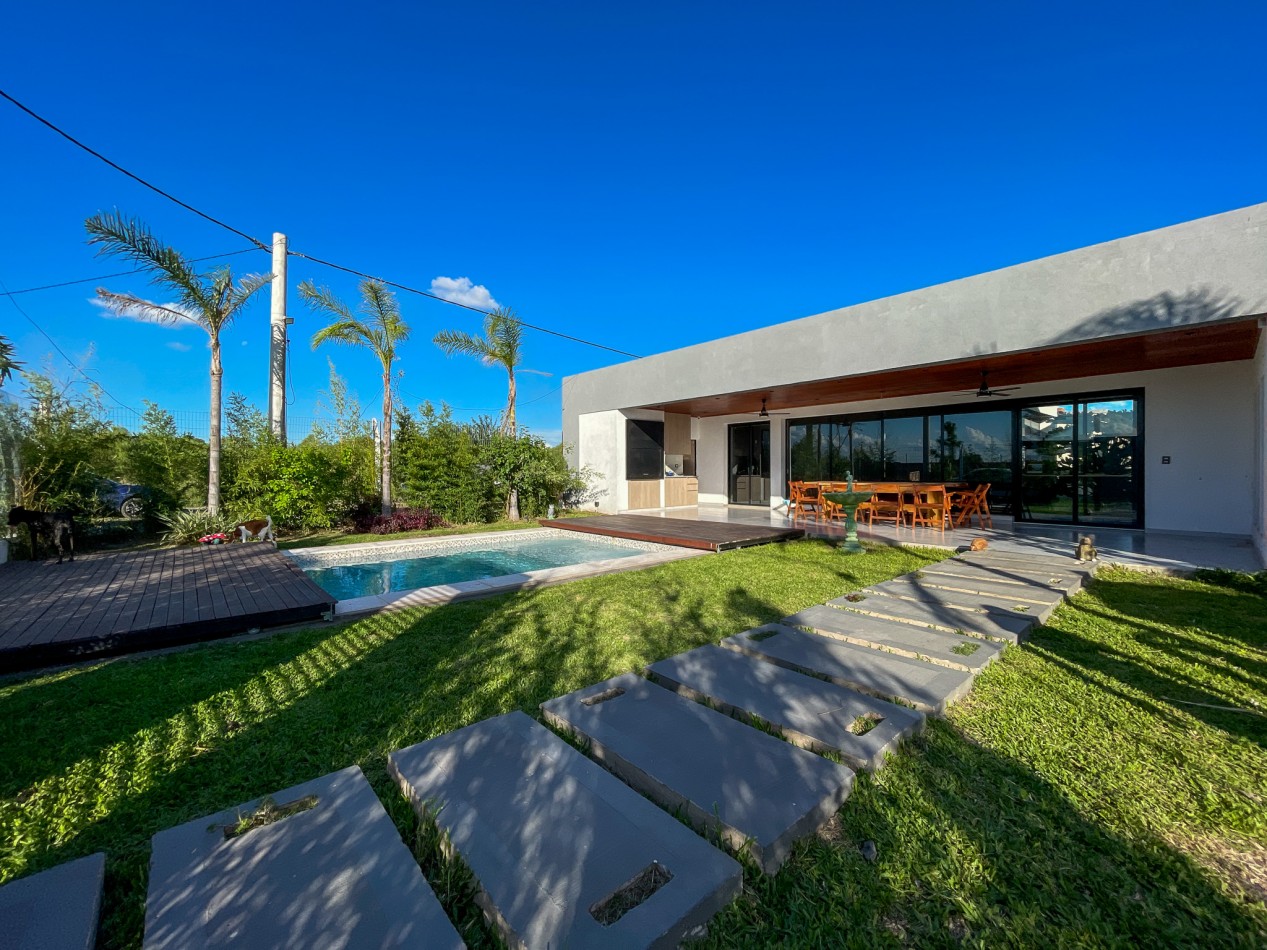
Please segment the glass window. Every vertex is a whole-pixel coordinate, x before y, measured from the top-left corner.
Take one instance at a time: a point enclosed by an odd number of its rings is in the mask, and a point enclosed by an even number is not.
[[[923,416],[885,419],[883,430],[885,469],[884,478],[896,481],[926,481],[924,450],[925,421]]]
[[[1046,521],[1072,521],[1074,508],[1073,463],[1073,407],[1070,403],[1026,407],[1021,410],[1022,510],[1025,518]]]
[[[1136,401],[1131,399],[1078,403],[1078,513],[1080,521],[1113,524],[1133,524],[1138,521],[1136,479],[1139,434]]]
[[[882,424],[880,420],[867,420],[853,423],[851,427],[852,457],[852,469],[854,478],[863,481],[876,481],[885,479],[885,473],[882,434]]]

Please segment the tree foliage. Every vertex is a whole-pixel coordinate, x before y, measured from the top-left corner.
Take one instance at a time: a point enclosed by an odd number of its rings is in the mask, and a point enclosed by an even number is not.
[[[221,412],[222,375],[220,333],[227,328],[255,294],[271,282],[274,275],[247,275],[235,284],[231,269],[225,265],[206,276],[200,275],[178,251],[162,243],[139,221],[115,213],[91,217],[85,223],[89,244],[98,245],[100,254],[122,257],[138,264],[151,274],[151,282],[175,294],[176,300],[170,304],[158,304],[130,294],[118,294],[99,287],[97,296],[115,313],[135,315],[161,323],[174,324],[187,320],[202,328],[210,338],[210,422],[207,489],[207,506],[213,514],[219,509],[220,500]]]

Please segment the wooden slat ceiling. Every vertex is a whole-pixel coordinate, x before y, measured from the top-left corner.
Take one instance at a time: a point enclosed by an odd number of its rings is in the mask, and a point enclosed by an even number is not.
[[[975,389],[980,384],[982,370],[989,370],[989,385],[1001,387],[1040,382],[1249,359],[1254,357],[1260,333],[1258,316],[1243,319],[1029,351],[983,356],[956,362],[904,368],[863,375],[825,379],[665,403],[642,407],[702,417],[758,411],[764,398],[770,411],[804,408],[819,405]]]

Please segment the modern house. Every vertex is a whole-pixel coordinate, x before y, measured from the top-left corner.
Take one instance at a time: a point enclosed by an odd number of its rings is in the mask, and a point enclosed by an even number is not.
[[[572,447],[572,463],[597,473],[604,511],[631,511],[700,504],[781,507],[790,480],[865,479],[990,482],[992,509],[1021,521],[1250,536],[1267,560],[1267,343],[1267,203],[1251,207],[568,377],[563,387],[563,440]]]

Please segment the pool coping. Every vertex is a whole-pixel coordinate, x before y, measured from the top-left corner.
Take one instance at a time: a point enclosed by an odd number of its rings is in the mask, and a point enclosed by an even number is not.
[[[582,579],[650,567],[660,564],[714,553],[709,551],[679,548],[605,538],[620,546],[642,548],[645,553],[508,575],[340,600],[335,603],[335,618],[422,606],[435,606],[516,591],[545,587]],[[420,551],[473,549],[482,543],[553,536],[567,532],[544,528],[412,540],[371,542],[338,546],[321,557],[322,548],[308,548],[285,552],[302,568],[314,567],[323,560],[332,566],[341,563],[369,563],[360,556],[371,554],[392,555]]]

